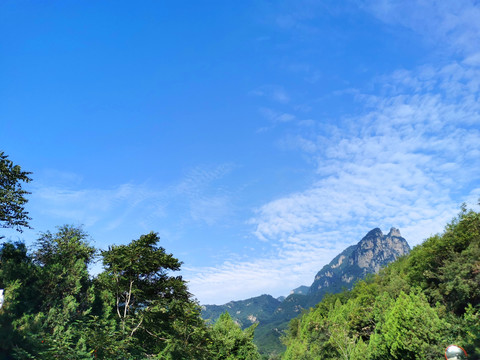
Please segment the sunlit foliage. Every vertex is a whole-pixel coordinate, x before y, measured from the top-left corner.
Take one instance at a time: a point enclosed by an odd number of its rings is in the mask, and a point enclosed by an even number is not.
[[[357,283],[352,291],[327,296],[312,309],[301,317],[293,320],[283,341],[288,347],[282,359],[370,359],[374,360],[387,359],[437,359],[442,357],[443,349],[452,342],[463,346],[472,357],[480,357],[480,247],[480,213],[462,207],[461,212],[445,229],[443,233],[431,237],[413,249],[409,256],[401,258],[384,269],[377,275]]]

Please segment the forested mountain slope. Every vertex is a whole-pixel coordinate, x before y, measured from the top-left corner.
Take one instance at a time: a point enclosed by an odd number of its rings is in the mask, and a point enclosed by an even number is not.
[[[419,359],[441,359],[447,345],[455,343],[466,349],[472,359],[480,359],[480,214],[464,207],[458,217],[447,225],[443,234],[430,237],[422,244],[414,248],[409,255],[390,264],[378,274],[358,283],[351,291],[325,296],[323,300],[303,316],[291,321],[287,334],[283,340],[287,347],[283,360],[312,359]]]
[[[233,319],[243,327],[258,324],[255,334],[255,341],[261,353],[265,355],[274,352],[278,353],[284,351],[285,347],[280,343],[280,337],[287,328],[288,322],[299,315],[304,310],[315,305],[328,293],[337,293],[343,290],[352,288],[356,281],[364,278],[367,274],[376,273],[384,266],[401,256],[408,254],[410,250],[408,243],[401,235],[398,229],[392,228],[388,234],[384,235],[378,227],[367,233],[358,243],[347,248],[338,255],[318,272],[311,286],[302,286],[296,289],[282,301],[276,299],[269,295],[264,295],[240,301],[232,301],[223,305],[207,305],[203,307],[202,316],[213,321],[225,312],[229,312]]]

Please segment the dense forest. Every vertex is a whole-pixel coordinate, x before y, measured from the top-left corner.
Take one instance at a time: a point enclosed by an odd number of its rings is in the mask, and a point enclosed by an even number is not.
[[[153,232],[142,236],[126,245],[111,245],[107,250],[99,251],[92,246],[88,235],[81,228],[65,225],[52,232],[41,233],[31,250],[22,242],[4,242],[0,247],[0,288],[5,290],[0,312],[0,359],[149,359],[261,359],[253,340],[255,326],[242,330],[226,312],[214,324],[207,324],[200,316],[200,306],[194,299],[181,276],[173,275],[181,266],[181,262],[159,245],[159,236]],[[480,214],[463,206],[461,212],[445,229],[443,233],[432,237],[413,249],[410,254],[390,264],[378,274],[357,283],[351,291],[327,295],[313,308],[292,321],[282,339],[287,349],[283,355],[272,355],[271,359],[297,360],[324,359],[441,359],[446,345],[455,343],[465,348],[473,359],[480,359]],[[29,214],[25,209],[28,193],[21,185],[30,181],[30,174],[13,163],[0,151],[0,227],[21,230],[29,225]],[[88,274],[88,266],[96,261],[102,261],[104,271],[93,277]]]

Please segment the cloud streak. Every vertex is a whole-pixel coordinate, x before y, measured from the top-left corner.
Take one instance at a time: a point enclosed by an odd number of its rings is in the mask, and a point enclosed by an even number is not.
[[[32,197],[30,203],[31,210],[43,225],[53,222],[57,225],[64,223],[83,224],[87,230],[92,229],[105,233],[117,231],[127,226],[132,229],[132,236],[138,236],[138,231],[152,231],[165,221],[178,224],[202,223],[212,227],[231,213],[231,193],[224,188],[215,187],[216,182],[228,174],[233,168],[227,164],[214,167],[198,167],[189,171],[179,182],[166,186],[162,189],[160,185],[147,182],[140,184],[128,183],[109,188],[85,189],[80,182],[69,183],[64,181],[57,185],[46,185],[39,180],[32,188]],[[173,214],[183,214],[172,220]],[[68,174],[68,179],[73,175]],[[37,229],[42,231],[46,229]]]
[[[454,2],[436,1],[407,1],[385,0],[379,0],[375,1],[360,1],[361,6],[386,23],[404,26],[413,30],[429,42],[436,43],[440,42],[445,46],[452,51],[466,55],[477,52],[480,47],[480,40],[478,36],[480,32],[480,23],[478,20],[480,16],[480,9],[477,2],[473,0],[463,0]]]
[[[411,245],[416,245],[429,236],[442,231],[446,223],[455,216],[461,203],[465,201],[471,206],[476,204],[480,191],[478,170],[480,166],[480,58],[473,52],[480,35],[480,25],[467,13],[468,7],[455,7],[450,14],[439,2],[439,9],[431,9],[427,3],[420,3],[422,15],[431,10],[433,15],[423,26],[419,17],[408,18],[406,14],[414,11],[402,2],[380,1],[367,9],[384,21],[409,27],[416,31],[450,43],[450,50],[462,54],[465,59],[438,65],[426,65],[413,70],[401,69],[373,80],[374,90],[368,93],[355,89],[350,92],[362,110],[360,114],[338,119],[337,125],[327,127],[318,122],[313,131],[311,125],[306,132],[298,128],[294,134],[287,134],[284,143],[301,152],[315,163],[315,177],[310,186],[302,190],[273,200],[258,208],[248,223],[254,227],[253,233],[260,241],[273,246],[274,252],[259,254],[244,262],[226,262],[215,268],[188,268],[191,289],[205,303],[219,303],[269,292],[275,296],[287,294],[286,288],[311,283],[316,272],[335,255],[347,246],[357,242],[370,228],[379,227],[386,231],[392,226],[398,227]]]

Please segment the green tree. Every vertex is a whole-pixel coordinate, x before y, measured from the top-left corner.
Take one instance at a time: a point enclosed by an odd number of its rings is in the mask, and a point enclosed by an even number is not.
[[[18,308],[16,308],[16,313],[20,314],[31,310],[38,307],[39,303],[38,275],[38,267],[34,264],[33,260],[27,253],[27,248],[23,242],[13,242],[15,243],[5,242],[0,247],[0,288],[5,289],[11,284],[17,281],[22,284],[22,292],[17,292],[17,297],[20,301]]]
[[[80,228],[67,225],[58,228],[57,233],[46,232],[42,234],[35,244],[36,250],[33,255],[35,263],[39,265],[40,269],[40,277],[45,306],[42,310],[47,311],[58,302],[62,303],[68,295],[74,296],[75,300],[81,303],[85,301],[85,295],[88,289],[91,285],[88,272],[88,265],[94,261],[96,253],[96,249],[90,245],[88,235]]]
[[[324,298],[316,307],[305,313],[299,318],[292,320],[289,326],[287,335],[282,339],[287,347],[284,357],[285,360],[311,360],[318,359],[319,356],[324,359],[339,358],[340,355],[335,346],[335,341],[330,338],[332,325],[338,325],[333,323],[329,316],[333,315],[335,308],[341,306],[341,302],[345,294],[327,294]],[[349,332],[347,328],[343,327],[342,330]]]
[[[24,197],[29,193],[22,188],[22,183],[27,183],[31,181],[30,172],[22,171],[20,165],[14,165],[13,163],[3,151],[0,151],[0,227],[5,228],[13,228],[22,233],[22,228],[29,227],[28,222],[30,218],[27,211],[25,209],[25,205],[28,200]]]
[[[378,305],[381,310],[377,319],[378,323],[370,340],[369,349],[371,359],[390,359],[415,360],[438,359],[446,342],[446,335],[449,326],[446,321],[440,318],[436,310],[430,306],[424,294],[418,291],[408,294],[401,292],[397,300],[389,300],[388,296],[378,300]]]
[[[340,300],[337,300],[336,304],[329,313],[327,320],[328,322],[328,329],[329,341],[337,351],[340,359],[350,360],[356,358],[356,347],[358,342],[361,338],[359,333],[356,328],[355,324],[361,317],[363,311],[357,299],[350,299],[345,304],[341,304]]]
[[[0,248],[0,288],[5,289],[5,299],[3,307],[0,310],[0,359],[6,358],[15,352],[15,349],[22,349],[25,351],[35,349],[38,341],[29,335],[39,332],[29,333],[25,332],[21,324],[22,317],[26,314],[31,314],[38,311],[41,303],[41,298],[38,283],[38,270],[32,259],[27,253],[27,249],[24,243],[18,242],[13,243],[3,243]],[[34,321],[30,321],[30,329],[34,328],[38,323]]]
[[[128,349],[128,344],[121,335],[120,327],[114,311],[115,303],[115,299],[112,293],[107,290],[99,290],[100,287],[95,280],[95,296],[92,302],[92,310],[88,319],[84,327],[84,331],[87,347],[94,356],[100,359],[131,359]]]
[[[212,331],[211,360],[259,360],[260,356],[256,346],[253,342],[254,330],[257,325],[253,325],[243,331],[238,324],[237,325],[226,311],[218,319],[213,326]]]
[[[480,266],[480,213],[469,211],[463,205],[460,214],[450,223],[446,227],[444,233],[429,238],[421,245],[413,249],[407,261],[408,268],[407,277],[411,285],[421,287],[424,292],[432,303],[440,302],[458,315],[462,315],[469,303],[475,305],[480,304],[480,274],[478,270]]]
[[[139,238],[126,245],[114,245],[102,253],[105,271],[100,275],[100,281],[104,287],[110,291],[114,298],[114,310],[120,325],[121,338],[130,345],[131,353],[138,357],[145,356],[153,356],[157,354],[166,354],[174,349],[183,349],[183,357],[188,358],[187,354],[197,337],[185,337],[184,328],[193,325],[199,318],[199,310],[194,310],[197,306],[191,299],[185,283],[180,276],[171,276],[169,272],[179,270],[182,263],[171,254],[166,253],[164,248],[157,246],[159,239],[158,235],[152,232]],[[195,345],[201,348],[201,343]]]
[[[469,355],[473,357],[480,358],[480,305],[478,305],[476,309],[470,305],[466,309],[462,323],[461,330],[461,336],[457,343],[463,344]]]
[[[209,348],[213,340],[210,329],[200,315],[200,307],[195,302],[188,302],[183,304],[183,313],[177,315],[172,324],[175,336],[166,340],[166,345],[159,355],[159,358],[163,360],[188,360],[192,359],[199,360],[211,360],[214,356]]]
[[[35,316],[41,320],[43,330],[42,343],[44,348],[38,353],[41,358],[57,358],[84,359],[89,357],[92,350],[88,346],[87,330],[90,323],[92,308],[95,297],[95,291],[89,276],[87,267],[94,259],[96,252],[95,248],[89,244],[88,235],[80,228],[66,225],[59,228],[56,233],[45,232],[36,242],[36,250],[33,256],[34,262],[38,265],[39,277],[38,282],[42,300],[40,310]]]

